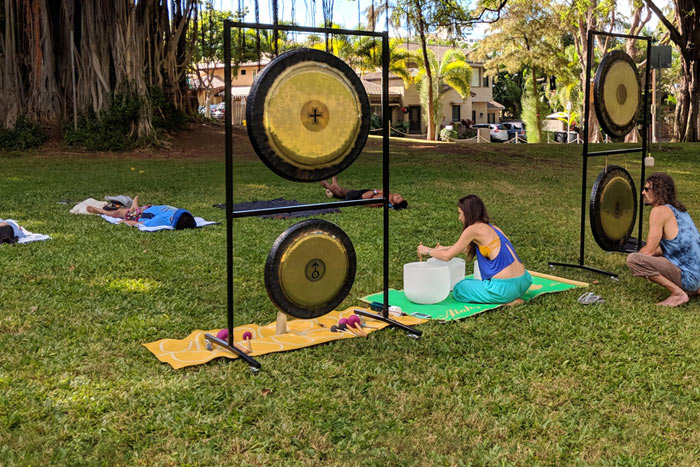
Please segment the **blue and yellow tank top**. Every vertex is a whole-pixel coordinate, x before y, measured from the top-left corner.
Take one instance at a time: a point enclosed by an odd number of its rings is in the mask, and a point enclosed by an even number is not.
[[[695,225],[687,212],[681,212],[671,205],[666,205],[671,209],[675,216],[678,226],[678,234],[674,239],[670,240],[661,239],[660,244],[661,249],[665,257],[673,264],[681,270],[682,288],[687,291],[696,291],[700,286],[700,235]]]
[[[511,242],[498,230],[489,224],[486,224],[492,228],[497,235],[499,239],[484,247],[480,246],[476,249],[476,254],[480,273],[483,281],[490,279],[517,260],[520,260]],[[494,249],[499,241],[501,246],[498,254],[495,258],[489,259],[485,256],[489,256]]]

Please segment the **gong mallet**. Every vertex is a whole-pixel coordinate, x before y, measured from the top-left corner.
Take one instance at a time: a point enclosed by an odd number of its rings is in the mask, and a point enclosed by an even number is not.
[[[249,331],[245,331],[247,332],[244,332],[242,337],[245,342],[247,347],[248,353],[252,353],[252,346],[251,342],[252,338],[252,333]]]
[[[339,328],[337,327],[339,326],[333,325],[330,327],[330,331],[332,332],[336,332],[348,334],[350,333]]]
[[[356,316],[359,321],[359,324],[364,328],[375,329],[379,329],[379,328],[375,326],[371,326],[366,324],[366,321],[363,320],[356,314],[352,316]],[[357,311],[356,309],[355,311]]]
[[[347,318],[341,318],[338,322],[338,328],[341,330],[346,330],[358,337],[361,335],[357,333],[355,329],[349,326],[348,327],[348,322]]]
[[[360,320],[358,316],[353,314],[349,318],[348,316],[347,322],[349,327],[358,331],[362,336],[363,337],[367,337],[367,333],[362,329],[362,326]]]

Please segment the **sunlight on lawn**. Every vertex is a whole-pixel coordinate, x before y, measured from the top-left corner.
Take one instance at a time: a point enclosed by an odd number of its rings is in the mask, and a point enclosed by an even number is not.
[[[159,282],[149,279],[135,279],[119,278],[121,279],[116,279],[110,282],[109,288],[126,292],[147,293],[160,286]]]

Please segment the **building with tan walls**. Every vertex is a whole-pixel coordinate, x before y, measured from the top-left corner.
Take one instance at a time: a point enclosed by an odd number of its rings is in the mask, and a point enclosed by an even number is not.
[[[474,123],[500,123],[504,106],[493,100],[491,77],[485,77],[483,63],[468,61],[472,69],[472,79],[470,95],[463,98],[452,88],[446,84],[441,91],[443,95],[442,126],[468,120]],[[390,73],[389,82],[389,98],[391,122],[407,121],[409,125],[409,134],[423,135],[427,133],[418,91],[414,83],[405,89],[403,79]],[[261,69],[269,63],[269,59],[264,59],[260,63],[252,62],[240,64],[238,75],[233,78],[232,91],[234,102],[237,106],[244,105],[253,81]],[[200,69],[205,82],[212,75],[212,104],[223,101],[224,79],[224,64],[201,64]],[[381,72],[359,74],[369,98],[372,111],[381,116]],[[197,93],[199,105],[206,103],[206,88],[200,84],[196,74],[190,74],[191,89]],[[439,61],[451,47],[443,46],[430,46]],[[409,64],[409,68],[414,76],[419,72],[414,64]],[[409,43],[409,50],[416,50],[418,45]],[[241,124],[240,118],[234,118],[234,124]],[[235,115],[244,115],[244,111],[238,110]]]

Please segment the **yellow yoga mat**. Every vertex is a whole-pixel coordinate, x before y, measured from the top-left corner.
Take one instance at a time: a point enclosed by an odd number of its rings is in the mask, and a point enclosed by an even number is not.
[[[288,334],[275,335],[276,322],[261,326],[254,324],[238,326],[234,328],[234,343],[244,349],[246,344],[241,337],[248,330],[252,335],[251,344],[252,352],[248,355],[257,356],[275,352],[283,352],[316,345],[335,340],[357,338],[351,333],[330,332],[330,327],[337,324],[340,318],[352,316],[355,309],[368,310],[361,307],[351,307],[343,311],[333,311],[316,319],[306,320],[291,320],[287,322]],[[162,362],[169,364],[175,369],[206,363],[215,358],[224,357],[232,359],[240,357],[214,344],[212,351],[206,349],[204,334],[216,335],[219,329],[206,331],[196,330],[184,339],[164,339],[143,345]],[[368,325],[376,328],[363,328],[367,334],[388,327],[386,323],[368,318],[361,317]],[[392,318],[405,325],[414,325],[426,322],[426,320],[409,316]]]

